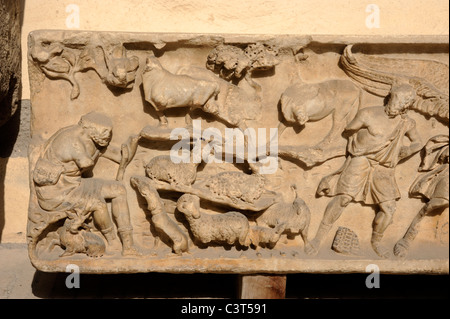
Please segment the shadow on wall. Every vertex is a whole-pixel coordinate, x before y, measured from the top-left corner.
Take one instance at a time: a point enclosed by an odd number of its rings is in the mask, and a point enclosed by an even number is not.
[[[19,64],[17,74],[12,75],[9,84],[9,90],[0,102],[1,103],[9,103],[8,107],[1,107],[0,112],[10,111],[13,104],[17,101],[17,108],[13,116],[2,125],[0,123],[0,244],[2,241],[2,235],[5,224],[5,180],[7,164],[10,157],[13,151],[15,143],[19,134],[21,117],[21,103],[20,99],[21,95],[21,85],[20,81],[21,77],[21,63],[22,57],[20,45],[22,34],[21,35],[22,30],[25,2],[25,0],[17,0],[18,12],[18,18],[19,22],[17,27],[19,28],[18,32],[19,38],[19,50],[17,54],[19,55]],[[7,4],[9,0],[0,0],[0,3],[4,8],[8,8]],[[11,38],[11,36],[8,31],[7,34],[2,33],[0,36]],[[4,45],[4,48],[11,47],[8,45]],[[5,114],[0,114],[0,117]]]

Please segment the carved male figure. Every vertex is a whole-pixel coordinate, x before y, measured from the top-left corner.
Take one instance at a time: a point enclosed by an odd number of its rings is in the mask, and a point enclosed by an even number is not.
[[[96,112],[91,112],[81,117],[78,124],[63,128],[56,132],[46,143],[43,148],[34,168],[33,175],[38,202],[42,209],[49,211],[77,211],[81,215],[92,214],[94,221],[111,245],[116,238],[112,221],[108,211],[106,200],[111,200],[111,210],[118,226],[118,230],[122,244],[122,255],[129,255],[139,254],[133,243],[133,236],[125,188],[121,182],[114,180],[105,180],[97,178],[83,178],[83,173],[93,168],[98,158],[102,156],[118,163],[123,167],[124,160],[129,161],[128,155],[133,155],[137,147],[137,139],[130,138],[127,144],[122,145],[122,155],[119,149],[109,144],[112,137],[112,121],[106,116]]]
[[[410,187],[409,194],[414,197],[420,197],[426,200],[425,204],[414,218],[404,236],[398,241],[394,247],[394,254],[399,257],[406,257],[410,244],[415,238],[418,232],[419,225],[423,218],[433,212],[439,209],[443,209],[449,206],[449,135],[439,135],[430,138],[423,149],[422,161],[418,171],[424,173],[419,175]]]
[[[374,219],[371,241],[372,248],[380,257],[388,257],[388,252],[379,245],[385,231],[392,222],[393,216],[396,209],[396,201],[401,197],[395,178],[395,168],[401,160],[421,150],[421,141],[416,128],[415,121],[408,117],[406,112],[415,99],[415,89],[406,84],[397,84],[392,86],[388,100],[384,107],[382,106],[369,107],[359,110],[355,117],[346,127],[346,132],[352,134],[349,138],[347,148],[348,155],[344,164],[338,171],[322,179],[317,190],[318,194],[334,197],[330,202],[327,207],[315,238],[304,247],[308,254],[316,254],[323,239],[351,201],[377,205],[379,209]],[[404,137],[410,140],[409,145],[404,145]]]

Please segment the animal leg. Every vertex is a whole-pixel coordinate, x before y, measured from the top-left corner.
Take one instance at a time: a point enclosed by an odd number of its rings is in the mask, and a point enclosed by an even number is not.
[[[64,257],[71,256],[75,254],[75,251],[71,249],[67,249],[66,247],[66,251],[65,249],[64,253],[61,254],[60,257]]]
[[[163,111],[157,111],[157,114],[159,118],[159,124],[161,127],[165,127],[168,126],[168,121]]]
[[[192,118],[190,114],[190,110],[186,115],[185,118],[185,122],[188,127],[191,127],[192,125]]]

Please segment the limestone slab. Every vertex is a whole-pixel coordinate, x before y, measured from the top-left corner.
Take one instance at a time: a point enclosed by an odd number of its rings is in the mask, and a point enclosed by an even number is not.
[[[143,33],[41,30],[29,33],[28,55],[32,110],[30,164],[30,196],[27,237],[31,262],[39,271],[63,272],[68,264],[78,265],[82,273],[126,273],[149,272],[192,273],[342,273],[365,272],[368,265],[376,264],[383,273],[412,274],[418,273],[437,274],[448,273],[448,40],[441,37],[397,37]],[[331,249],[337,230],[349,228],[360,242],[355,254],[341,254]],[[264,143],[244,137],[243,154],[228,146],[231,128],[235,134],[254,131]],[[182,144],[188,149],[186,163],[178,163],[169,154],[182,142],[171,139],[174,128],[185,134]],[[199,147],[206,154],[201,161],[193,161]],[[212,162],[211,153],[222,162]],[[251,145],[260,146],[253,154]]]

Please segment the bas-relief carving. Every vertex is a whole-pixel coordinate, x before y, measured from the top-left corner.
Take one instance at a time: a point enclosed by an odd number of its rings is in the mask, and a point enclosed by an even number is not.
[[[405,257],[411,243],[417,235],[419,223],[425,216],[439,209],[448,208],[449,204],[449,135],[439,135],[431,138],[423,148],[421,165],[419,167],[418,171],[421,172],[411,186],[409,192],[410,196],[424,198],[426,202],[414,218],[411,223],[404,236],[396,244],[394,248],[394,253],[396,256]]]
[[[120,45],[109,47],[100,41],[96,40],[92,40],[92,42],[87,44],[82,51],[67,47],[60,43],[51,43],[44,41],[32,44],[30,54],[31,58],[45,75],[50,78],[67,80],[72,86],[72,90],[70,94],[70,99],[75,99],[79,96],[80,92],[79,84],[76,78],[76,74],[80,72],[85,72],[89,70],[94,70],[106,85],[119,88],[126,89],[132,88],[135,78],[135,73],[139,65],[138,59],[133,56],[128,58],[125,48]]]
[[[42,31],[30,36],[29,57],[32,82],[35,118],[33,147],[30,153],[30,179],[31,193],[28,230],[30,257],[37,268],[56,272],[71,258],[77,258],[87,272],[169,271],[174,272],[289,272],[309,269],[326,272],[320,265],[322,261],[346,258],[356,263],[349,271],[360,271],[356,261],[385,260],[393,273],[401,260],[429,258],[443,262],[434,267],[437,273],[448,263],[448,241],[427,240],[438,224],[443,229],[448,220],[448,179],[448,80],[448,65],[439,61],[448,56],[448,52],[432,51],[423,56],[412,49],[413,58],[398,53],[394,57],[355,53],[356,45],[322,44],[299,37],[271,39],[180,36],[180,40],[160,35],[97,33],[71,33],[64,38],[58,33]],[[260,168],[266,157],[277,156],[269,146],[250,157],[247,151],[242,161],[229,162],[192,161],[195,147],[224,150],[225,139],[196,141],[193,135],[193,119],[201,121],[203,133],[209,128],[218,129],[279,128],[278,165],[274,174],[263,174]],[[175,142],[170,134],[174,128],[185,128],[191,135],[183,142],[191,148],[190,163],[175,161],[169,154]],[[64,104],[56,106],[71,116],[45,125],[46,117],[55,120],[60,116],[45,113],[53,106],[52,95]],[[71,84],[58,92],[54,88],[61,79]],[[436,210],[442,213],[430,223],[426,217]],[[232,260],[237,260],[243,268],[235,271]],[[402,272],[421,272],[413,267]],[[243,142],[247,148],[250,144],[247,135]],[[420,237],[419,222],[424,235]],[[44,104],[44,95],[50,106]]]

